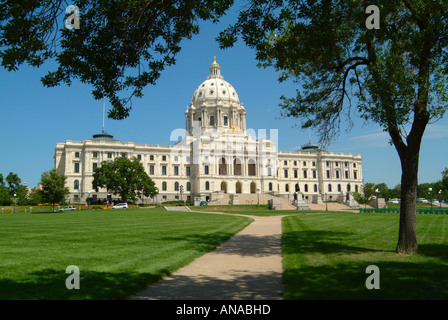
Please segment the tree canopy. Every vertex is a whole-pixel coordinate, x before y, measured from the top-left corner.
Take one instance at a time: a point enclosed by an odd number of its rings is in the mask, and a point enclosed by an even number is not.
[[[18,0],[9,0],[0,2],[0,53],[1,65],[8,70],[15,70],[24,63],[34,66],[40,66],[48,59],[56,59],[58,66],[57,70],[50,72],[42,78],[42,83],[49,87],[65,84],[70,85],[75,78],[94,87],[92,93],[95,99],[108,98],[112,106],[108,116],[114,119],[127,118],[132,107],[132,97],[141,97],[143,89],[150,84],[155,84],[164,68],[175,63],[175,56],[181,50],[180,43],[183,39],[188,39],[199,32],[198,22],[202,20],[217,21],[234,1],[226,0],[215,1],[207,0],[172,1],[122,0],[101,1],[81,0],[73,1],[74,11],[70,9],[65,1],[57,0],[40,0],[34,1]],[[79,21],[79,29],[67,28],[63,22],[65,18]]]
[[[43,202],[48,203],[53,203],[53,213],[55,210],[55,204],[65,201],[65,197],[69,194],[69,189],[65,186],[66,176],[62,174],[57,173],[56,169],[52,169],[43,173],[42,172],[40,183],[42,187],[40,191],[41,198]]]
[[[135,200],[136,198],[141,196],[152,197],[157,194],[157,190],[153,181],[146,173],[139,159],[134,157],[131,159],[124,157],[120,157],[111,162],[103,161],[100,167],[96,168],[93,176],[94,178],[92,184],[94,189],[98,192],[99,188],[105,188],[112,194],[119,195],[124,203],[129,200]]]

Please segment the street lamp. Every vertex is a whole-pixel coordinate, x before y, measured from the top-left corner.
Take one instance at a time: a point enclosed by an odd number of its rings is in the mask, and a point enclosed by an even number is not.
[[[325,199],[326,207],[326,211],[328,211],[328,203],[327,194],[325,191]]]
[[[16,194],[15,193],[13,194],[14,200],[13,198],[14,202],[13,213],[16,213],[15,209],[16,201]]]
[[[257,187],[256,191],[258,195],[258,200],[257,204],[258,206],[260,201],[259,200],[260,189],[258,188]]]
[[[90,210],[90,199],[91,191],[88,191],[88,210]]]
[[[439,193],[439,206],[441,209],[441,198],[442,190],[439,190],[438,195]]]

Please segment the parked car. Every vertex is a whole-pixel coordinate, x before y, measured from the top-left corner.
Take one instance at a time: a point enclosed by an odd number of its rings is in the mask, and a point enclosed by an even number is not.
[[[394,199],[391,199],[387,202],[394,204],[398,204],[402,201],[401,200],[397,198],[392,198]]]
[[[76,207],[74,206],[67,206],[58,210],[61,212],[68,211],[76,211]]]
[[[435,205],[440,205],[440,202],[437,200],[432,200],[432,204]]]
[[[200,204],[200,206],[206,206],[207,204],[207,202],[205,201],[201,201]]]
[[[423,198],[417,198],[417,203],[429,203],[429,201],[427,199]]]
[[[127,209],[128,207],[127,203],[119,203],[111,207],[111,209]]]

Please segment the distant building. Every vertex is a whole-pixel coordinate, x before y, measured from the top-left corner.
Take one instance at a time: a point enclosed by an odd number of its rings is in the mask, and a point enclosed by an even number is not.
[[[93,171],[104,161],[113,161],[118,157],[136,157],[140,159],[148,175],[152,178],[159,190],[158,201],[199,198],[203,200],[213,200],[221,198],[225,195],[252,194],[266,194],[293,199],[299,190],[307,201],[318,202],[325,198],[334,200],[346,197],[348,193],[358,191],[363,183],[362,170],[362,159],[360,155],[326,152],[311,144],[304,145],[300,151],[278,151],[275,130],[267,139],[265,130],[258,130],[258,140],[254,130],[246,129],[246,111],[233,86],[224,79],[220,72],[220,67],[215,60],[210,67],[210,72],[206,80],[198,86],[185,113],[185,127],[182,140],[172,145],[139,144],[118,141],[111,135],[104,132],[93,135],[92,139],[81,141],[67,141],[56,145],[54,158],[57,171],[67,176],[67,184],[70,190],[69,201],[85,203],[90,194],[92,201],[108,199],[107,190],[94,191],[92,187]],[[142,199],[151,203],[154,199]],[[110,195],[115,200],[118,196]]]

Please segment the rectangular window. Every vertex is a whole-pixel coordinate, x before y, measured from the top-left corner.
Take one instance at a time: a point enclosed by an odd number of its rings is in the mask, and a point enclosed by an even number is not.
[[[298,170],[294,170],[294,178],[298,178]]]
[[[179,167],[178,166],[174,166],[174,175],[177,175],[175,176],[179,175]]]
[[[336,177],[338,180],[339,178],[339,171],[335,171]]]
[[[162,157],[162,161],[166,161],[166,155],[163,155]]]
[[[98,152],[93,152],[93,157],[96,158],[98,157]]]
[[[112,153],[110,152],[107,153],[107,158],[110,159],[112,158]]]
[[[162,175],[166,175],[167,173],[166,167],[167,168],[166,166],[162,166]]]
[[[121,153],[121,157],[127,157],[127,154],[125,153]]]
[[[150,160],[154,161],[152,160],[154,160],[154,155],[150,155]]]
[[[354,171],[353,173],[354,179],[357,179],[357,171]]]
[[[345,171],[345,178],[348,179],[349,178],[349,174],[348,171]]]
[[[267,169],[267,175],[270,176],[272,175],[272,169],[273,168],[269,167]]]
[[[307,165],[306,161],[303,161],[303,166],[307,166]]]
[[[297,161],[294,161],[294,166],[297,166]]]
[[[142,158],[142,157],[139,153],[139,155],[137,155],[137,157],[140,161]]]
[[[154,175],[154,165],[150,165],[149,168],[149,173],[150,175]]]
[[[317,175],[316,170],[314,170],[312,171],[313,175],[313,179],[316,179],[317,177]]]
[[[288,178],[288,170],[284,170],[284,177],[287,178]]]
[[[204,168],[204,174],[208,175],[209,173],[209,167],[207,164]]]
[[[287,165],[287,160],[284,160],[284,165]]]
[[[225,116],[223,118],[223,125],[226,126],[228,125],[228,118],[229,117]]]
[[[78,158],[80,157],[80,153],[79,152],[75,152],[75,157]]]
[[[190,176],[191,172],[190,173],[191,168],[190,167],[186,167],[186,176]]]
[[[98,163],[93,163],[93,171],[96,171],[94,170],[98,167]]]
[[[215,117],[214,116],[210,116],[210,126],[214,126],[215,124]]]
[[[74,171],[75,173],[79,173],[80,171],[80,165],[77,161],[75,164],[74,162]]]
[[[327,178],[330,178],[330,171],[328,170],[327,169],[326,174]]]
[[[305,170],[303,170],[303,178],[307,178],[307,171]]]

